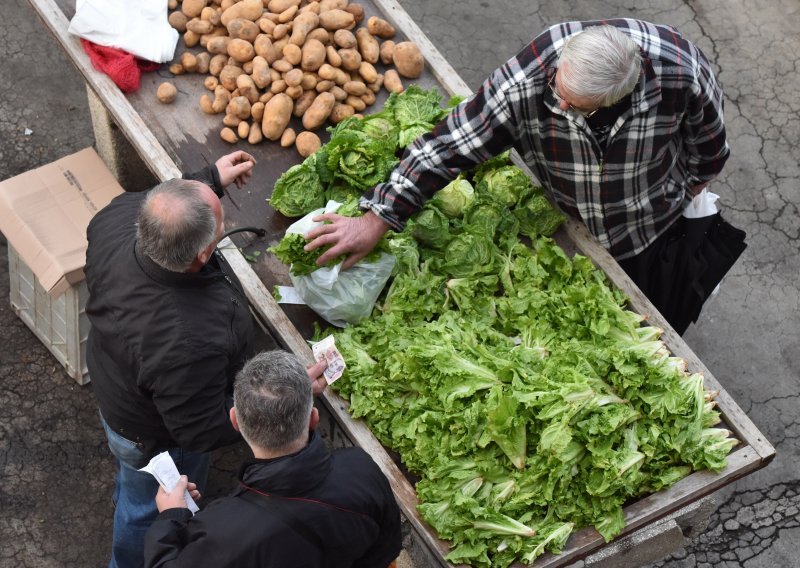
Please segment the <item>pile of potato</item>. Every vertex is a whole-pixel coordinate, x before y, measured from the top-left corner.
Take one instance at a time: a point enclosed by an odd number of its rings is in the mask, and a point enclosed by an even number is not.
[[[422,74],[424,62],[418,46],[410,41],[394,43],[395,28],[377,15],[367,19],[366,26],[359,27],[364,18],[364,7],[348,0],[181,0],[170,0],[170,24],[181,33],[187,48],[203,47],[199,54],[188,50],[169,68],[173,74],[194,73],[209,74],[204,83],[209,92],[200,98],[199,107],[208,114],[224,114],[221,138],[232,144],[243,138],[254,145],[265,139],[279,141],[284,148],[294,145],[304,158],[317,150],[322,142],[314,132],[328,122],[336,123],[363,110],[374,103],[381,88],[400,93],[404,88],[400,77],[417,78]],[[157,97],[163,102],[172,102],[176,95],[175,88],[167,82],[158,88]],[[297,133],[288,126],[292,115],[302,119],[303,132]],[[381,73],[376,66],[380,63],[394,66]]]

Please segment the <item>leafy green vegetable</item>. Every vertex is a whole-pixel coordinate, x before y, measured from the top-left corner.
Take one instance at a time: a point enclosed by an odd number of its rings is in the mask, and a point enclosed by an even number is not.
[[[435,205],[446,215],[451,218],[457,218],[462,216],[464,212],[472,203],[474,199],[474,189],[471,183],[465,179],[463,175],[459,175],[458,177],[436,193],[431,201]]]
[[[304,163],[293,166],[281,175],[276,183],[271,198],[267,200],[274,208],[287,217],[299,217],[315,209],[323,207],[325,203],[324,187],[314,166],[314,162],[307,159]]]
[[[518,205],[514,210],[514,214],[519,221],[519,231],[523,234],[530,237],[534,237],[538,235],[551,236],[565,220],[564,215],[554,209],[543,195],[537,194],[533,194]]]
[[[476,188],[490,196],[506,207],[512,207],[533,192],[533,185],[529,177],[519,168],[512,165],[508,165],[485,171],[480,175],[476,177]]]
[[[413,237],[423,244],[436,248],[442,248],[450,241],[452,237],[449,230],[449,220],[439,209],[432,204],[427,204],[419,214],[408,223],[408,230]]]

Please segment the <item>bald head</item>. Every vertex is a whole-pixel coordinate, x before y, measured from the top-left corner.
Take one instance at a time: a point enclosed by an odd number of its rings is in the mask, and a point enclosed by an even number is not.
[[[176,272],[188,272],[200,262],[200,267],[208,260],[208,256],[198,260],[206,251],[212,250],[222,230],[222,210],[219,200],[209,187],[199,182],[179,179],[174,179],[163,183],[150,190],[141,207],[138,219],[137,239],[141,251],[159,265],[168,270]]]

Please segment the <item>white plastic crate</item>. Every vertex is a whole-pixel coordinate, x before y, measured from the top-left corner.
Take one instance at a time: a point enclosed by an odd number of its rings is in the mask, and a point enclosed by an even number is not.
[[[10,292],[10,303],[15,312],[38,337],[65,368],[68,375],[82,385],[86,384],[90,381],[86,364],[86,347],[89,325],[85,310],[88,291],[85,279],[70,287],[55,300],[51,297],[25,262],[9,243],[8,249]]]

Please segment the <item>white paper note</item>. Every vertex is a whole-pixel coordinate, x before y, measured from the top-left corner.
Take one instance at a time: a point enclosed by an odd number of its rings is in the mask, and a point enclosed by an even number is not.
[[[139,470],[153,475],[161,487],[162,487],[168,492],[172,491],[180,479],[180,474],[173,460],[168,452],[162,452],[152,458],[148,464]],[[184,496],[189,509],[193,514],[200,510],[186,489]]]
[[[313,345],[312,350],[315,360],[326,359],[328,364],[324,372],[325,379],[329,385],[341,377],[346,366],[344,359],[336,347],[333,335],[329,335]]]

